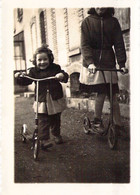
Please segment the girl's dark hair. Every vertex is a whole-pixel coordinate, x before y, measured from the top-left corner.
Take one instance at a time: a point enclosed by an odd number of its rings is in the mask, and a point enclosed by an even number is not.
[[[109,16],[113,16],[115,13],[115,9],[112,7],[109,8],[108,7],[104,15]],[[97,14],[95,10],[95,8],[91,8],[88,10],[88,14]]]
[[[42,46],[37,49],[36,50],[33,56],[33,60],[32,61],[33,65],[36,65],[36,58],[37,54],[44,53],[46,53],[48,56],[50,64],[51,63],[53,63],[54,59],[53,53],[52,52],[48,47],[48,45],[44,44]]]

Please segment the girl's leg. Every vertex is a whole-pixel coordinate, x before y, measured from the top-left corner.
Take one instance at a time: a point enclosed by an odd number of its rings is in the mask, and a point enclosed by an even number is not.
[[[52,115],[51,118],[51,123],[52,121],[51,126],[51,130],[52,134],[55,138],[55,142],[56,144],[60,144],[63,143],[62,137],[61,137],[60,133],[61,119],[61,113],[57,113],[59,114]]]
[[[50,137],[49,131],[50,127],[50,123],[49,116],[46,114],[38,114],[38,135],[41,141],[42,140],[48,140]]]
[[[57,136],[55,137],[60,136],[60,131],[61,117],[61,113],[59,113],[57,114],[49,116],[51,117],[51,131],[52,135]]]
[[[50,132],[50,127],[51,123],[50,122],[50,118],[48,114],[38,114],[38,135],[41,142],[41,149],[45,150],[46,149],[53,146],[52,142],[48,139],[50,139],[50,135],[49,130]]]

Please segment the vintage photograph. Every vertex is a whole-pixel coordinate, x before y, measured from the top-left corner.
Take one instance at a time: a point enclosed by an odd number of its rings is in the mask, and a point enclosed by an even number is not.
[[[131,97],[130,82],[130,57],[131,48],[130,41],[131,19],[131,7],[115,7],[63,8],[13,8],[13,33],[14,65],[13,75],[14,79],[14,177],[14,184],[44,183],[99,184],[129,184],[131,180],[130,151],[131,138],[130,127],[130,101]]]

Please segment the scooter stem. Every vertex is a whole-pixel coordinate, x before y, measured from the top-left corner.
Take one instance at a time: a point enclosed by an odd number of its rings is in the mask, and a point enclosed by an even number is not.
[[[38,97],[39,85],[39,81],[36,81],[36,98],[37,106],[35,118],[36,125],[38,125]]]
[[[112,87],[112,71],[110,71],[110,107],[111,121],[111,125],[113,122],[113,100]]]

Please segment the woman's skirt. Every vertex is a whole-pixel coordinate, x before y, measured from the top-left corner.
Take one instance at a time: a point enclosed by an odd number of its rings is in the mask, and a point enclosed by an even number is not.
[[[91,93],[98,93],[102,94],[101,93],[109,95],[110,93],[110,85],[109,83],[105,84],[104,83],[102,84],[91,85],[87,85],[80,83],[80,87],[79,88],[80,92]],[[117,82],[116,84],[112,84],[112,93],[114,94],[119,93],[119,87]]]
[[[118,78],[117,72],[112,72],[112,77],[110,71],[98,71],[94,74],[89,73],[89,70],[85,67],[82,66],[79,80],[80,82],[80,91],[82,92],[91,93],[95,92],[96,93],[103,93],[109,95],[110,93],[110,84],[112,78],[112,90],[113,94],[119,93]]]

